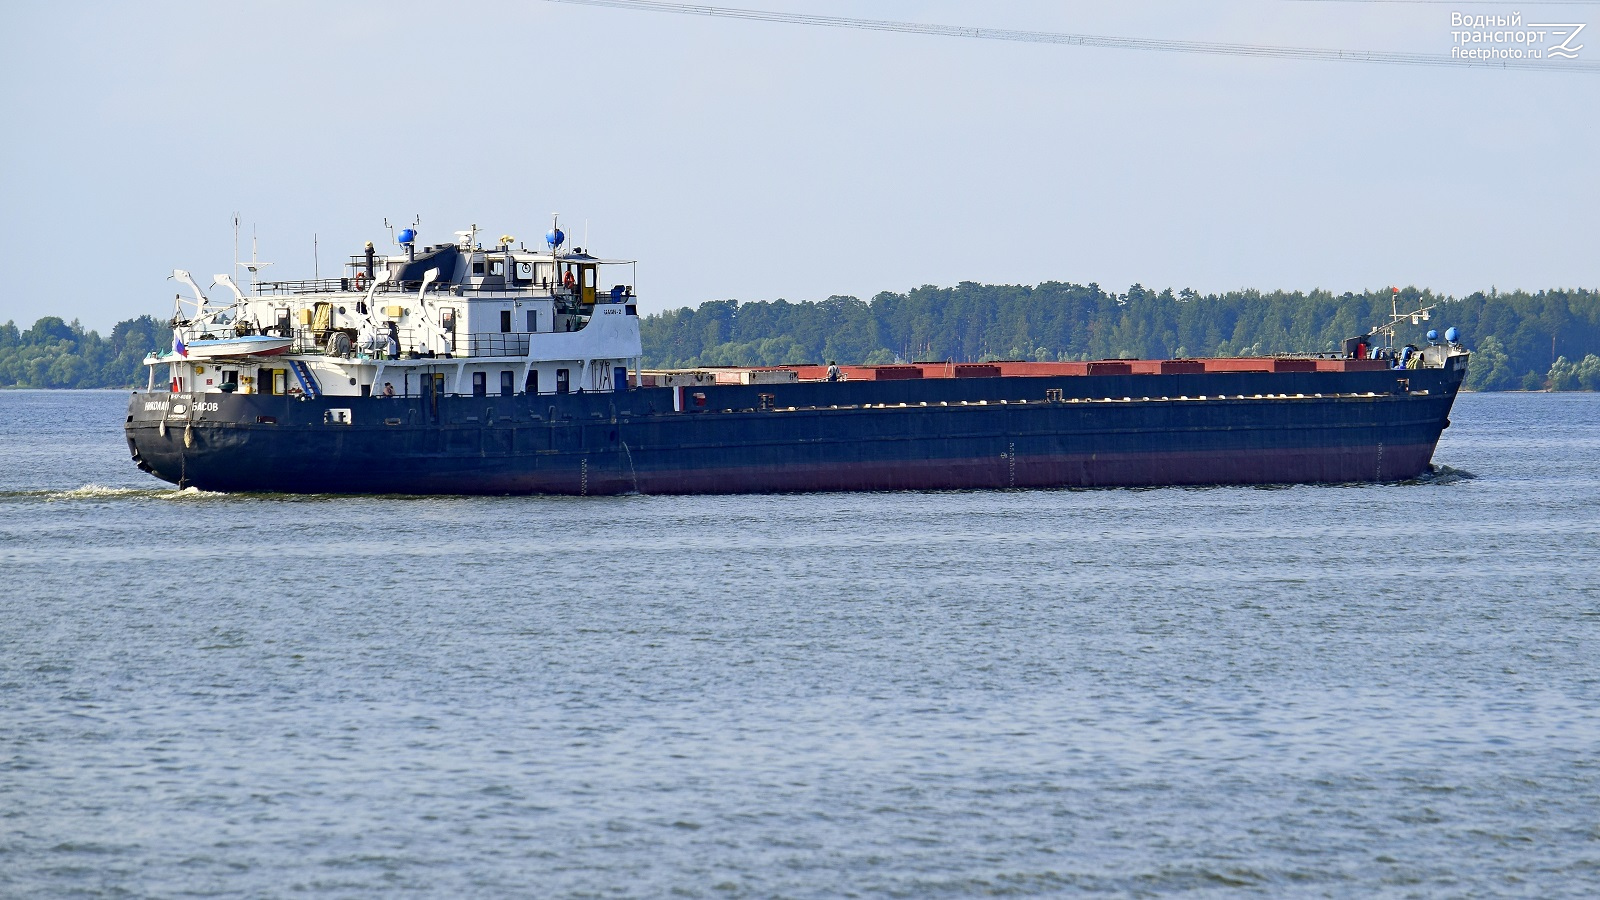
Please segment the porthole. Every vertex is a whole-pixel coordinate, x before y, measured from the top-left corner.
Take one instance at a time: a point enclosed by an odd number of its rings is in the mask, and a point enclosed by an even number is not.
[[[346,313],[346,308],[342,306],[338,307],[338,313],[342,315]]]
[[[352,376],[349,380],[349,384],[353,386],[357,384],[357,379]]]

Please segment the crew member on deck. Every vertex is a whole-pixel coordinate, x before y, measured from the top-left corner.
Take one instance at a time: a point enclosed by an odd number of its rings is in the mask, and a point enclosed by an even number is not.
[[[385,382],[382,396],[391,398],[395,396],[395,392],[391,382]]]
[[[841,373],[836,361],[830,361],[827,371],[827,380],[831,382],[835,382],[840,381]]]

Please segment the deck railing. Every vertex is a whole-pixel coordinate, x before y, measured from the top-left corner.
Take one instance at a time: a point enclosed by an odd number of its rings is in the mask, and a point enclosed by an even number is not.
[[[372,282],[363,276],[319,279],[257,281],[251,287],[252,293],[256,296],[296,295],[340,292],[366,294],[372,287]],[[456,289],[473,295],[490,296],[525,297],[531,295],[575,302],[579,293],[578,289],[539,283],[494,284],[476,287],[469,282],[461,285],[453,285],[443,282],[435,282],[430,289],[430,296],[446,288]],[[421,289],[422,281],[405,281],[401,282],[385,282],[377,285],[375,295],[414,294]],[[601,292],[600,296],[603,300],[611,295]]]
[[[473,357],[524,357],[529,353],[530,332],[482,332],[469,334],[466,343],[466,355]]]

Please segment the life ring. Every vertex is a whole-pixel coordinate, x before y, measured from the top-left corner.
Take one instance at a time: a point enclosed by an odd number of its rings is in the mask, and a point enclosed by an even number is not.
[[[357,291],[363,290],[364,288],[367,277],[364,272],[358,272],[355,277],[355,287]]]
[[[573,288],[576,284],[576,279],[572,271],[569,268],[563,276],[563,285],[568,288]]]

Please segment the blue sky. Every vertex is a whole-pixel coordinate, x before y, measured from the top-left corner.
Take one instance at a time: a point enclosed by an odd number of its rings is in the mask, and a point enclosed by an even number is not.
[[[230,269],[236,209],[278,277],[311,277],[315,234],[324,275],[367,240],[388,242],[381,222],[420,219],[425,242],[470,226],[535,242],[557,210],[573,236],[601,255],[634,258],[645,312],[714,299],[813,299],[961,282],[1097,281],[1104,286],[1355,290],[1410,283],[1458,294],[1482,288],[1600,287],[1599,76],[1270,60],[1007,43],[520,2],[26,4],[11,11],[0,89],[3,116],[0,321],[56,314],[103,330],[122,317],[170,310],[173,267],[208,275]],[[1593,22],[1584,60],[1600,61],[1600,4],[1457,4],[1235,0],[1097,3],[744,0],[725,3],[781,11],[1122,36],[1449,53],[1452,10]]]

